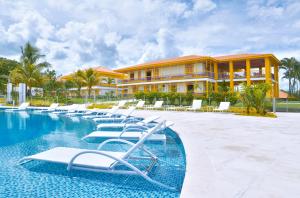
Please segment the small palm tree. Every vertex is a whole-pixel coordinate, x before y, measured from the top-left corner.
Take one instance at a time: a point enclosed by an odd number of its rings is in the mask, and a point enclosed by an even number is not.
[[[94,70],[91,68],[88,69],[82,72],[81,76],[83,80],[84,85],[87,86],[88,92],[88,97],[90,97],[91,93],[92,87],[96,85],[100,82],[100,77],[99,73],[98,73]]]
[[[257,113],[262,115],[266,114],[266,100],[267,92],[271,89],[271,85],[267,83],[257,83],[259,84],[249,85],[243,84],[243,88],[241,93],[240,96],[241,100],[246,108],[247,110],[247,114],[251,113],[250,112],[250,108],[254,107]]]
[[[289,84],[289,94],[292,94],[294,91],[295,81],[297,74],[296,75],[297,65],[299,68],[299,62],[293,57],[289,58],[285,58],[281,60],[280,70],[281,69],[285,70],[284,71],[283,78],[288,80]]]
[[[25,44],[24,49],[22,46],[21,48],[21,52],[20,65],[13,70],[10,74],[11,79],[16,83],[24,83],[27,85],[28,89],[29,95],[31,94],[31,87],[39,85],[44,82],[43,81],[43,76],[42,71],[46,68],[50,67],[50,64],[47,62],[40,62],[41,58],[45,57],[44,55],[40,54],[40,53],[39,49],[33,46],[29,43],[29,42]]]
[[[111,85],[114,81],[114,79],[109,77],[102,79],[104,80],[106,84]]]
[[[71,80],[73,83],[77,88],[77,96],[80,97],[81,95],[81,89],[85,84],[83,77],[84,76],[84,72],[81,70],[79,70],[75,72],[72,76]]]

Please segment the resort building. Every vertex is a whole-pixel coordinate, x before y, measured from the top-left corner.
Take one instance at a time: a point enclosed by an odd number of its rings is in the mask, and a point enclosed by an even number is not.
[[[119,95],[121,92],[122,88],[116,86],[117,84],[122,82],[123,79],[125,79],[125,75],[123,73],[119,73],[117,72],[101,66],[97,66],[99,67],[93,67],[93,68],[99,75],[101,79],[98,85],[92,87],[92,95],[104,95],[108,93],[115,95]],[[63,81],[72,79],[71,78],[74,73],[73,73],[60,77],[60,80],[64,80]],[[82,87],[81,91],[81,95],[87,95],[87,91],[88,92],[86,87]],[[72,95],[76,96],[76,94],[77,88],[71,88],[70,90]]]
[[[127,74],[126,79],[116,85],[122,89],[122,93],[130,95],[140,91],[147,92],[151,91],[168,92],[175,92],[184,93],[191,92],[195,94],[204,95],[208,94],[209,90],[217,92],[219,84],[225,82],[230,88],[231,91],[239,91],[242,83],[247,83],[248,85],[260,82],[266,82],[272,85],[272,90],[268,94],[269,97],[278,97],[279,89],[278,71],[279,61],[273,54],[240,54],[236,55],[220,56],[217,57],[192,55],[150,62],[117,69],[113,70],[115,72]]]

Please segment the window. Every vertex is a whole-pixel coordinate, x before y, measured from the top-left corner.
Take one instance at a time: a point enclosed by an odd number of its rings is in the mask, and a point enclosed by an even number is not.
[[[194,90],[194,85],[193,84],[189,84],[188,86],[187,84],[187,92],[193,92]]]
[[[146,74],[146,79],[149,81],[151,81],[152,73],[151,71],[147,71]]]
[[[134,72],[130,73],[130,80],[134,80],[134,73],[132,73]]]

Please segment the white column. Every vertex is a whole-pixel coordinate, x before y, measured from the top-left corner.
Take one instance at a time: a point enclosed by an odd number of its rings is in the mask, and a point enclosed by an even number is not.
[[[24,103],[22,102],[26,102],[26,84],[22,83],[19,83],[19,104]]]
[[[8,83],[7,86],[7,98],[6,99],[7,103],[10,103],[12,100],[11,91],[12,93],[12,83]]]

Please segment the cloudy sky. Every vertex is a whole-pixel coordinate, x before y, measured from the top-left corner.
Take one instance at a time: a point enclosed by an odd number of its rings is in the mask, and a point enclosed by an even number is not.
[[[273,53],[279,58],[295,56],[300,59],[300,0],[192,0],[188,1],[180,0],[72,0],[35,0],[18,1],[0,0],[0,56],[18,59],[20,54],[20,46],[29,41],[41,49],[42,53],[46,55],[47,59],[59,73],[65,73],[84,67],[100,65],[114,68],[162,58],[193,54],[202,55],[218,55],[238,53]]]

